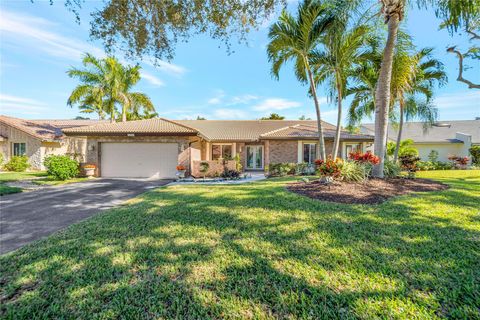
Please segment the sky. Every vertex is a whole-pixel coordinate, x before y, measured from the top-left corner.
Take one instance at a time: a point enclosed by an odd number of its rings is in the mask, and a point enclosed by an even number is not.
[[[291,119],[297,119],[303,115],[315,119],[315,109],[307,94],[307,87],[296,81],[291,64],[285,66],[278,81],[272,77],[266,51],[268,40],[268,23],[264,23],[262,28],[249,34],[247,45],[239,44],[233,39],[233,53],[229,54],[222,43],[202,35],[193,37],[186,43],[178,43],[173,61],[161,61],[157,67],[146,61],[128,61],[133,64],[140,62],[142,69],[142,79],[134,89],[149,95],[160,117],[175,119],[193,119],[199,116],[209,119],[257,119],[273,112]],[[74,15],[66,9],[61,1],[54,1],[53,6],[47,1],[15,1],[1,0],[0,5],[0,114],[29,119],[70,119],[80,115],[94,118],[96,116],[81,114],[77,108],[66,106],[67,98],[78,82],[68,77],[66,71],[72,67],[81,67],[82,54],[88,52],[100,57],[105,55],[100,43],[89,40],[89,13],[96,7],[103,6],[100,1],[87,1],[80,12],[81,24],[76,23]],[[454,120],[473,119],[480,116],[480,90],[468,89],[465,84],[456,81],[459,66],[454,56],[444,51],[449,46],[455,44],[461,49],[468,48],[468,34],[457,34],[452,37],[444,30],[438,30],[439,20],[435,18],[433,10],[410,9],[402,26],[413,36],[417,47],[435,47],[434,56],[444,63],[449,80],[447,85],[436,90],[434,103],[438,107],[440,120]],[[326,97],[328,92],[321,86],[318,91],[324,120],[336,123],[337,109]],[[480,61],[469,62],[473,68],[464,73],[471,81],[480,82]],[[297,7],[295,1],[289,1],[289,10]],[[122,52],[116,54],[123,60]],[[345,110],[348,105],[348,99],[345,103]]]

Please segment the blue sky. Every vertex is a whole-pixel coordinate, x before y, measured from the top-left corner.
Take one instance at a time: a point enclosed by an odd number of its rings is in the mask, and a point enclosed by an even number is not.
[[[268,29],[267,22],[264,28],[249,35],[248,45],[233,45],[234,53],[229,55],[222,44],[205,36],[198,36],[178,45],[174,59],[169,62],[161,62],[158,68],[147,61],[141,62],[143,78],[135,89],[144,92],[150,96],[160,116],[175,119],[195,118],[199,115],[211,119],[256,119],[273,112],[295,119],[302,115],[315,118],[314,108],[306,93],[308,89],[295,79],[290,65],[281,72],[279,81],[272,79],[265,49]],[[73,14],[65,9],[60,1],[56,1],[52,7],[47,1],[1,1],[0,6],[0,113],[29,119],[48,118],[73,118],[80,114],[77,109],[66,106],[67,97],[77,82],[66,75],[66,70],[72,66],[80,66],[82,52],[89,52],[99,56],[104,55],[100,43],[91,42],[88,37],[88,13],[96,6],[100,6],[101,2],[88,1],[81,11],[82,20],[80,25],[76,23]],[[458,43],[460,48],[467,48],[469,38],[464,34],[451,37],[445,30],[438,30],[439,21],[431,11],[410,9],[404,26],[413,36],[418,47],[435,46],[435,56],[445,64],[450,83],[437,90],[435,103],[439,109],[440,119],[472,119],[480,114],[480,92],[470,89],[455,80],[457,75],[457,62],[454,56],[445,52],[445,47]],[[332,123],[336,121],[336,107],[327,102],[325,89],[319,88],[324,118]],[[472,80],[480,83],[480,66],[477,60],[475,70],[468,70],[466,74]],[[289,2],[292,9],[297,5],[293,2]]]

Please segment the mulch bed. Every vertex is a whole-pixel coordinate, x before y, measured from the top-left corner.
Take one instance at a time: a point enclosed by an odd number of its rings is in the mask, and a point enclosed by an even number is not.
[[[427,179],[406,179],[399,178],[395,179],[370,179],[363,183],[359,183],[335,181],[327,186],[319,181],[303,182],[293,183],[287,186],[287,190],[315,199],[333,202],[351,204],[376,204],[381,203],[392,197],[407,194],[413,192],[423,192],[444,190],[449,188],[448,185]]]

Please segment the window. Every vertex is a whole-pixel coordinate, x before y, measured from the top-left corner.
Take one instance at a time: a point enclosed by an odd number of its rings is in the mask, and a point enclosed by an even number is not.
[[[22,156],[26,155],[26,143],[12,143],[13,147],[13,156]]]
[[[212,160],[216,160],[221,158],[226,159],[231,159],[233,154],[232,153],[232,145],[229,145],[215,144],[213,145],[212,146]]]
[[[362,144],[360,143],[348,143],[350,144],[346,144],[346,157],[348,157],[350,153],[362,152]]]
[[[316,144],[314,143],[304,143],[303,146],[303,161],[310,164],[314,162],[316,158]]]

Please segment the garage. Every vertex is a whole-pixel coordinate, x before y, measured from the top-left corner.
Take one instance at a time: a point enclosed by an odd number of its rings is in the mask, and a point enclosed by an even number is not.
[[[178,143],[148,143],[133,142],[129,143],[101,143],[101,176],[109,178],[174,178],[178,161]]]

